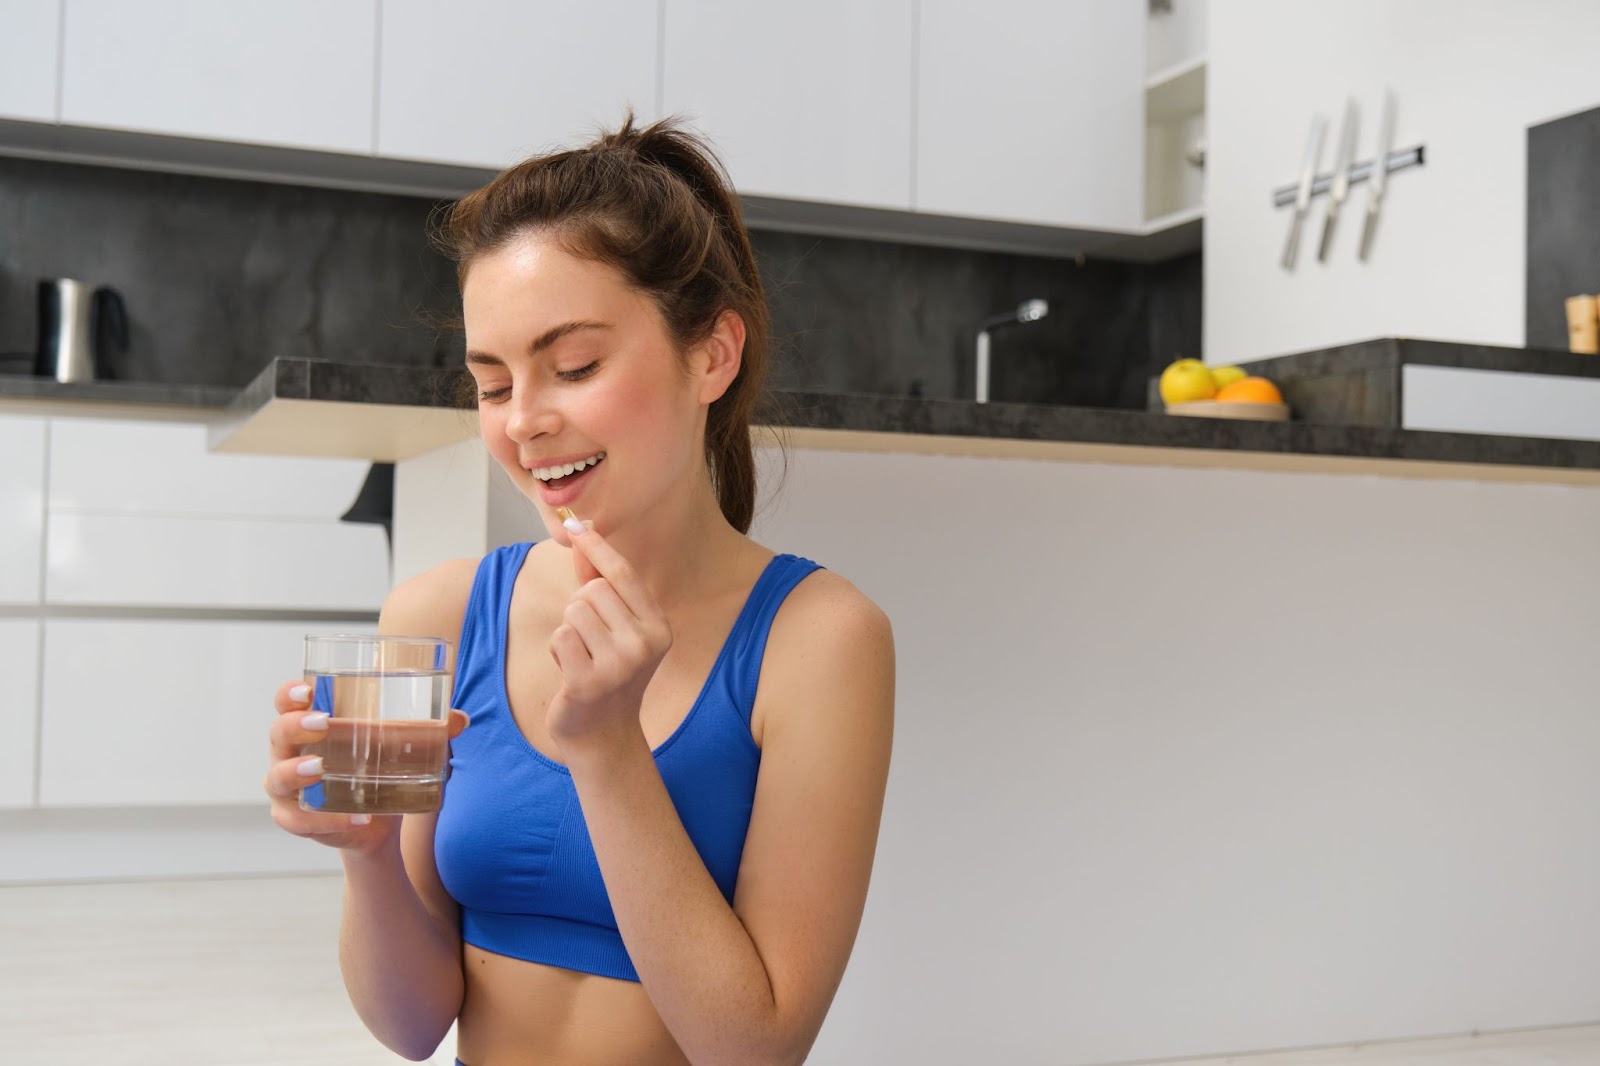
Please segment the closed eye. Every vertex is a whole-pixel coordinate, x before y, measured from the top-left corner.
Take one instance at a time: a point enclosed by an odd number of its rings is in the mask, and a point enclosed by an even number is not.
[[[479,398],[481,401],[494,400],[502,397],[511,391],[509,386],[496,389],[480,391]]]
[[[563,380],[572,381],[581,380],[589,376],[597,370],[599,364],[598,360],[575,370],[557,372],[557,376]]]

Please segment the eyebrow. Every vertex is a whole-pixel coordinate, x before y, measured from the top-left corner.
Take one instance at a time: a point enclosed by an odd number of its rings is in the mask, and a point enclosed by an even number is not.
[[[573,320],[553,327],[534,339],[528,347],[528,353],[533,356],[550,347],[568,335],[583,331],[596,330],[608,330],[613,328],[611,324],[592,320]],[[465,353],[465,361],[470,364],[505,366],[505,361],[496,355],[484,352],[470,350]]]

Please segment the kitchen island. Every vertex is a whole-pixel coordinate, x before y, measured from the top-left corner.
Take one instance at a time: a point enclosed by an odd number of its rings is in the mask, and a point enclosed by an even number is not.
[[[1590,822],[1600,802],[1600,720],[1594,715],[1593,642],[1600,629],[1600,460],[1593,440],[1429,432],[1390,426],[1216,424],[1151,414],[861,397],[789,396],[787,456],[761,449],[764,484],[753,535],[775,550],[806,554],[850,579],[884,608],[896,629],[898,689],[895,752],[874,879],[854,958],[813,1055],[821,1062],[1140,1061],[1556,1024],[1587,1018],[1600,991],[1600,859]],[[397,462],[395,573],[543,532],[527,501],[499,486],[466,412],[449,404],[449,375],[282,361],[229,407],[208,408],[216,447],[310,450]],[[341,443],[336,431],[360,408],[383,413],[382,437]]]
[[[1281,423],[1172,417],[1161,412],[790,391],[776,393],[769,421],[792,447],[847,451],[885,451],[1075,461],[1424,477],[1600,484],[1600,417],[1592,440],[1499,433],[1422,431],[1392,424],[1316,420]],[[219,451],[335,455],[393,462],[410,459],[476,434],[475,416],[458,406],[455,372],[279,358],[238,394],[211,429],[212,446]],[[1351,376],[1366,368],[1372,357],[1362,348],[1346,356]],[[1465,362],[1481,362],[1482,346],[1457,345]],[[1320,380],[1332,375],[1327,358],[1312,364]],[[1316,410],[1343,414],[1325,400]],[[1600,359],[1595,360],[1595,384],[1600,386]]]

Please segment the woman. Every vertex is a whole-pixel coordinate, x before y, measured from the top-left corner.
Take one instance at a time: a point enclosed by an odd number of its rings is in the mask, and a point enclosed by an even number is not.
[[[801,1063],[806,1058],[842,976],[863,909],[883,801],[892,735],[893,644],[886,616],[847,581],[798,557],[776,554],[747,537],[756,490],[749,427],[766,363],[768,311],[739,204],[709,149],[668,121],[637,129],[630,115],[621,129],[581,149],[533,159],[510,169],[451,209],[439,239],[458,264],[468,353],[486,447],[543,518],[549,538],[442,565],[394,589],[381,611],[380,632],[448,637],[456,650],[451,774],[440,813],[371,819],[299,810],[297,790],[320,779],[320,761],[298,753],[327,727],[295,682],[279,689],[267,786],[280,827],[341,849],[346,880],[340,954],[346,984],[359,1015],[382,1043],[410,1059],[426,1059],[458,1020],[458,1061],[473,1066]]]

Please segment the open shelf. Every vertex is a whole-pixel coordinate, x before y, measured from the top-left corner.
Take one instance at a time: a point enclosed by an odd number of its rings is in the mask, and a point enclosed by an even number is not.
[[[1159,242],[1164,248],[1180,230],[1184,239],[1176,245],[1182,249],[1199,241],[1204,193],[1204,168],[1188,161],[1192,152],[1205,144],[1206,80],[1206,58],[1195,56],[1161,69],[1146,77],[1144,233],[1149,234],[1168,233],[1168,237]]]
[[[1205,109],[1206,60],[1203,56],[1192,58],[1159,71],[1146,79],[1146,122],[1153,123],[1178,121],[1203,113]]]

